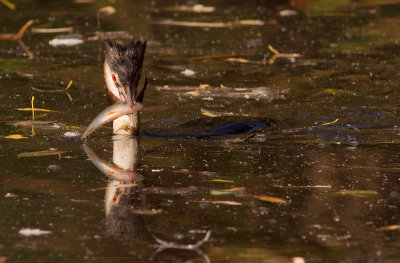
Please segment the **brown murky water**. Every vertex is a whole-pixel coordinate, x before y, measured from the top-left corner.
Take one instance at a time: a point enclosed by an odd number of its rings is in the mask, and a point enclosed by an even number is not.
[[[92,39],[98,30],[96,11],[111,3],[104,1],[81,3],[58,1],[15,1],[16,9],[12,11],[0,2],[0,33],[14,33],[30,18],[35,22],[21,39],[34,58],[30,60],[18,42],[0,41],[0,190],[0,262],[290,262],[297,256],[307,262],[397,262],[400,256],[399,239],[400,218],[399,197],[400,162],[398,132],[398,107],[400,2],[394,1],[251,1],[178,2],[174,1],[116,1],[114,14],[101,16],[101,29],[108,32],[125,31],[135,37],[148,40],[147,69],[150,84],[145,95],[140,139],[112,138],[110,125],[96,131],[85,145],[74,135],[82,132],[93,118],[107,106],[102,75],[102,42]],[[107,178],[95,165],[118,164],[118,152],[122,149],[131,153],[135,175],[143,179],[121,186],[117,178]],[[54,28],[71,27],[84,43],[72,46],[53,46],[48,43],[64,33],[34,33],[39,28]],[[196,251],[167,249],[157,252],[155,237],[181,244],[195,243],[203,238],[208,230],[212,238]],[[51,109],[58,112],[36,112],[33,123],[31,111],[19,111],[15,108],[30,108],[33,95],[35,108]],[[72,79],[73,83],[67,92],[35,92],[30,86],[44,90],[64,89]],[[18,134],[27,138],[13,139],[4,136]]]

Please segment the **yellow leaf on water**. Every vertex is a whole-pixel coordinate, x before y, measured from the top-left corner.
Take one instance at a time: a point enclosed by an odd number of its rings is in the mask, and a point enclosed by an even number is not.
[[[10,135],[4,136],[4,138],[9,139],[22,139],[29,138],[19,134],[12,134]]]
[[[43,151],[27,152],[21,153],[17,155],[18,158],[29,157],[38,157],[42,156],[59,155],[65,153],[66,151],[49,150],[45,150]]]
[[[283,199],[271,196],[263,195],[253,195],[253,198],[260,200],[269,202],[274,203],[281,204],[285,204],[288,202],[284,199]]]
[[[400,230],[400,225],[387,225],[389,226],[385,226],[377,228],[377,231],[387,231]]]

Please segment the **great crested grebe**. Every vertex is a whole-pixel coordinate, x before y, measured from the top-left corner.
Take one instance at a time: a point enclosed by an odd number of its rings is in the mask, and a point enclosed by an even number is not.
[[[144,59],[146,48],[146,41],[133,41],[129,44],[125,45],[121,45],[111,40],[104,40],[105,49],[104,76],[107,96],[111,106],[106,109],[95,118],[82,135],[82,139],[86,137],[100,126],[108,122],[113,121],[113,126],[114,134],[138,135],[139,129],[140,115],[139,111],[143,108],[142,102],[144,97],[144,93],[148,83],[144,63]]]

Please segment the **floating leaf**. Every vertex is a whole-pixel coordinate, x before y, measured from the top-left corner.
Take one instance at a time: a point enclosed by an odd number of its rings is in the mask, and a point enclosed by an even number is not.
[[[242,205],[242,204],[238,202],[232,201],[226,200],[228,201],[220,200],[197,200],[199,201],[195,201],[199,203],[215,204],[232,205],[236,206],[241,205]]]
[[[253,195],[253,198],[260,200],[269,202],[274,203],[281,204],[285,204],[288,202],[284,199],[283,199],[271,196],[263,195]]]
[[[219,190],[211,190],[211,195],[221,195],[232,194],[243,191],[246,188],[244,187],[235,187],[235,188]]]
[[[378,195],[378,192],[371,190],[344,190],[334,193],[338,195],[342,195],[357,196],[362,197],[374,195]]]
[[[4,136],[4,138],[9,139],[22,139],[29,138],[19,134],[10,134],[12,135]]]
[[[389,226],[385,226],[377,228],[377,231],[387,231],[400,230],[400,225],[387,225]]]
[[[27,152],[21,153],[17,155],[18,158],[29,157],[39,157],[44,156],[59,155],[65,153],[66,151],[49,150],[45,150],[43,151]]]

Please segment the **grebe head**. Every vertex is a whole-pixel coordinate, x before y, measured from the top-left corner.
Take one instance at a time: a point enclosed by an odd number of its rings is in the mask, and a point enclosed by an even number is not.
[[[143,101],[145,91],[147,84],[147,78],[145,70],[144,59],[146,48],[146,41],[133,41],[129,44],[125,45],[121,45],[111,40],[105,40],[105,50],[104,73],[107,95],[110,103],[123,102],[130,105]],[[114,133],[119,134],[130,134],[137,135],[139,130],[139,112],[136,112],[129,115],[122,116],[114,120],[113,124],[114,128]]]

